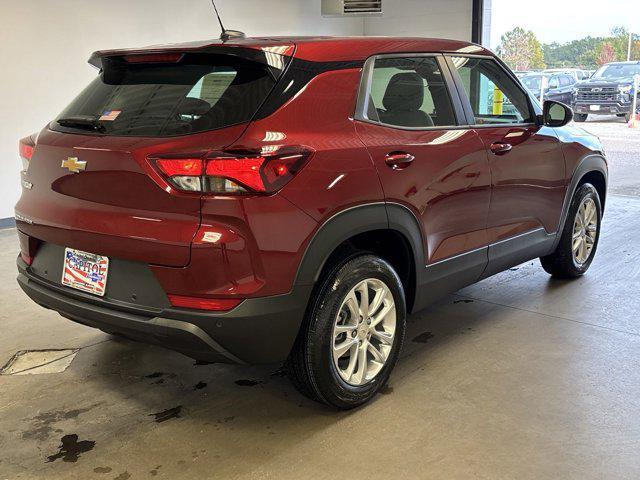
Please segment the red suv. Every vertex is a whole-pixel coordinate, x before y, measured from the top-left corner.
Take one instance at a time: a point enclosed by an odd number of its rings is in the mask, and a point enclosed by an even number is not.
[[[368,401],[386,382],[402,348],[407,313],[421,309],[438,297],[538,256],[545,270],[557,277],[577,277],[586,271],[595,255],[607,184],[607,163],[598,139],[570,125],[572,111],[560,103],[546,102],[542,109],[503,63],[483,47],[459,41],[407,38],[266,38],[193,43],[143,49],[96,52],[89,61],[100,72],[93,82],[46,128],[20,142],[23,193],[15,212],[21,248],[18,264],[20,286],[35,302],[74,321],[144,342],[159,344],[206,362],[266,363],[286,361],[290,378],[305,395],[339,408],[350,408]]]

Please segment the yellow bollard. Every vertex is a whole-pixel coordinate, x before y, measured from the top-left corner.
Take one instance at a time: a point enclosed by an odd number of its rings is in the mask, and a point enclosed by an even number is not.
[[[503,92],[496,86],[494,86],[493,103],[493,115],[503,115]]]

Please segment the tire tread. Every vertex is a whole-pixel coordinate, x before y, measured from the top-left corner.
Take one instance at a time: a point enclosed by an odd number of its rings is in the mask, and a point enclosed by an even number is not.
[[[299,392],[311,399],[335,408],[344,409],[354,408],[369,400],[386,381],[379,383],[373,392],[368,392],[365,399],[358,393],[346,393],[341,397],[323,394],[322,382],[317,376],[326,374],[322,365],[316,365],[317,361],[314,357],[314,353],[317,349],[316,342],[321,341],[326,324],[320,321],[319,316],[322,312],[324,299],[328,298],[328,290],[334,282],[344,274],[367,262],[383,262],[385,266],[395,277],[397,284],[401,286],[400,279],[390,265],[380,258],[367,252],[360,251],[351,253],[328,268],[318,281],[312,293],[303,324],[289,356],[285,363],[285,367],[292,383]],[[389,370],[385,373],[387,377],[396,361],[404,339],[404,328],[397,328],[397,350],[394,358],[389,360]],[[404,322],[404,295],[402,299],[400,321]]]

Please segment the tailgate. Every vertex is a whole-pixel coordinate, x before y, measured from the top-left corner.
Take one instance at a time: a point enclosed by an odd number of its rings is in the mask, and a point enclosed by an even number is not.
[[[165,191],[153,178],[154,173],[145,159],[150,152],[166,149],[166,140],[116,137],[104,137],[64,134],[45,129],[41,134],[27,173],[23,174],[33,186],[24,192],[16,207],[19,231],[43,241],[113,257],[169,266],[186,266],[190,260],[190,244],[200,224],[200,196],[172,194]],[[226,144],[235,140],[244,127],[239,126],[216,132],[216,142]],[[77,173],[70,171],[77,164],[85,168]],[[191,141],[197,143],[199,135],[190,136]]]
[[[165,50],[161,52],[127,51],[98,52],[91,60],[102,68],[97,77],[39,136],[23,175],[23,194],[15,209],[19,231],[42,241],[107,256],[173,267],[189,265],[191,244],[200,224],[200,196],[197,191],[183,192],[171,189],[147,159],[155,155],[176,154],[199,158],[209,151],[223,149],[238,139],[258,109],[273,89],[289,57],[271,51],[273,47],[245,48],[214,45]],[[291,46],[277,49],[281,53],[290,52]]]

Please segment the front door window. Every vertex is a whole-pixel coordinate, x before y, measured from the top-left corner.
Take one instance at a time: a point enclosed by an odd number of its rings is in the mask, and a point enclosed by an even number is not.
[[[470,101],[476,125],[493,124],[512,124],[533,123],[534,117],[529,106],[527,95],[517,84],[494,60],[471,57],[451,57]]]

